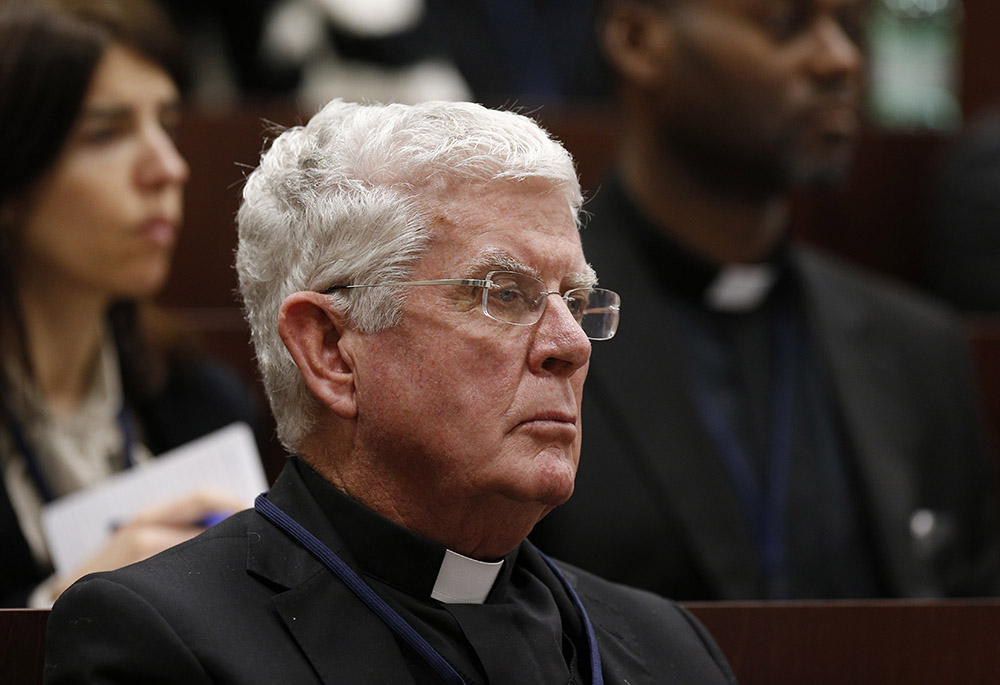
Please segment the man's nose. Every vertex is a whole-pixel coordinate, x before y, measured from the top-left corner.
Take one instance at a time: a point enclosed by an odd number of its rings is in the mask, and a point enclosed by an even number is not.
[[[554,292],[549,294],[546,306],[536,330],[532,353],[532,364],[537,365],[538,369],[548,373],[568,376],[584,366],[589,360],[591,352],[591,342],[561,295]]]
[[[818,77],[826,79],[838,79],[859,77],[863,69],[864,59],[862,50],[856,39],[849,33],[834,14],[820,16],[816,19],[811,32],[811,68]]]

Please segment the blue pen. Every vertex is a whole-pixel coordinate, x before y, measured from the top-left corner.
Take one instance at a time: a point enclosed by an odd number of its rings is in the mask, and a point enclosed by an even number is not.
[[[217,512],[210,512],[194,522],[195,526],[206,528],[212,527],[229,517],[232,513],[219,511]],[[121,519],[114,519],[109,525],[109,532],[113,533],[126,523]]]
[[[210,512],[197,521],[196,525],[207,528],[214,526],[230,516],[230,512],[220,512]]]

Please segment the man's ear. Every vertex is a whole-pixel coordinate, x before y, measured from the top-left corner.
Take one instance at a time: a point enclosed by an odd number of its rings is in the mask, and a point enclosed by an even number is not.
[[[669,10],[636,0],[611,0],[601,23],[599,39],[606,58],[614,70],[626,81],[641,86],[653,86],[664,79],[673,46],[673,26]]]
[[[280,309],[278,323],[279,334],[298,368],[308,388],[321,403],[342,418],[351,419],[357,415],[353,363],[345,351],[342,341],[344,326],[338,315],[333,312],[326,296],[315,292],[297,292],[287,296]]]

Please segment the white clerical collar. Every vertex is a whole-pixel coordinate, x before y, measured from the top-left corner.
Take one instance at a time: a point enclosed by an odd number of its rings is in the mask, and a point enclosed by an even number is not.
[[[732,264],[723,266],[704,292],[705,303],[712,309],[727,312],[746,312],[759,306],[768,295],[777,278],[777,270],[771,263],[759,264]]]
[[[480,604],[484,603],[503,565],[503,560],[495,562],[483,562],[462,555],[447,549],[430,597],[436,600],[452,604]]]

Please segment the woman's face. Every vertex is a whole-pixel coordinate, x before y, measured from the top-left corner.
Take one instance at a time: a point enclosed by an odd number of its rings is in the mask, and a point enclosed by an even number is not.
[[[182,216],[183,189],[190,170],[176,148],[173,136],[179,121],[179,93],[167,72],[126,47],[111,45],[97,65],[79,115],[61,151],[51,168],[34,184],[19,211],[22,251],[18,266],[22,287],[72,292],[77,295],[104,299],[141,298],[155,294],[165,281]]]

